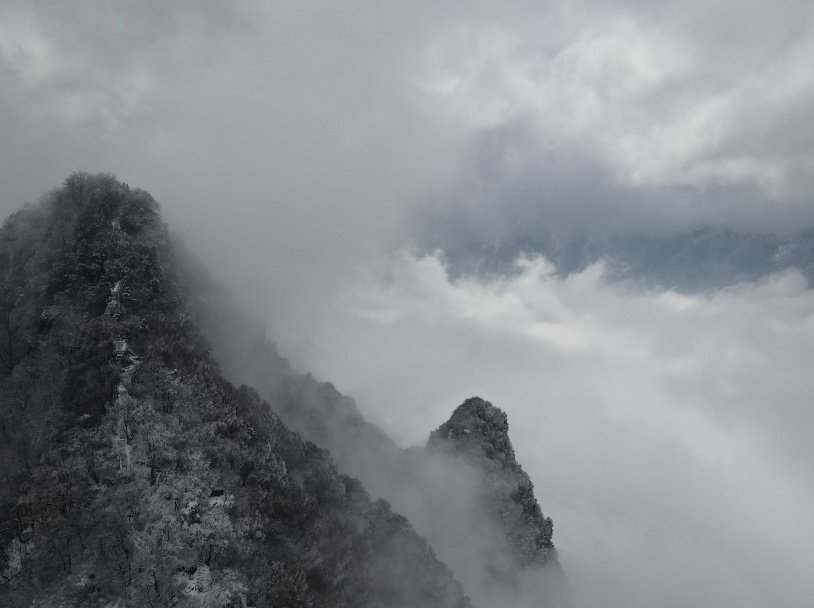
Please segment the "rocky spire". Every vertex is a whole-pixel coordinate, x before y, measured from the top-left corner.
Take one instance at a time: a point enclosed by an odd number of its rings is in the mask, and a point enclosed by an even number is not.
[[[441,449],[460,454],[466,454],[474,458],[484,458],[495,465],[512,468],[517,466],[514,450],[508,436],[508,421],[505,412],[479,397],[472,397],[456,408],[451,417],[436,430],[431,433],[427,447]]]
[[[431,451],[439,451],[462,458],[483,471],[483,500],[488,512],[500,529],[505,531],[510,549],[516,565],[523,567],[543,563],[555,558],[552,540],[553,525],[551,518],[544,516],[534,495],[532,482],[517,461],[508,433],[509,427],[506,413],[489,402],[477,397],[468,399],[454,411],[450,419],[430,434],[427,447]]]

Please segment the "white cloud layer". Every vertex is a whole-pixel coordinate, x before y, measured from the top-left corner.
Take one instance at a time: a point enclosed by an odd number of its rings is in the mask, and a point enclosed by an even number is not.
[[[786,41],[789,45],[776,51],[779,55],[749,66],[731,65],[726,79],[713,80],[727,58],[712,56],[704,49],[705,42],[676,22],[654,22],[649,14],[608,15],[585,23],[563,46],[547,53],[529,39],[489,24],[476,28],[461,28],[429,50],[422,90],[456,119],[478,128],[494,128],[516,118],[537,130],[541,142],[556,142],[564,146],[576,140],[592,146],[592,153],[603,159],[623,184],[653,186],[745,182],[764,189],[769,198],[788,196],[795,185],[789,172],[796,161],[808,162],[811,157],[799,158],[790,149],[784,158],[768,157],[760,149],[745,150],[739,145],[744,130],[779,119],[777,108],[811,94],[811,72],[802,67],[810,64],[814,47],[808,37]]]
[[[805,571],[814,560],[814,483],[811,479],[814,455],[808,432],[814,422],[810,404],[814,381],[807,369],[814,354],[814,294],[798,274],[791,273],[702,296],[688,296],[670,292],[633,292],[603,283],[601,265],[563,280],[555,277],[545,259],[521,259],[516,277],[450,279],[439,257],[402,256],[349,287],[345,299],[311,312],[306,323],[285,328],[282,345],[357,399],[365,412],[404,444],[421,442],[466,397],[477,394],[506,409],[518,457],[535,481],[543,509],[555,518],[556,539],[579,606],[806,606],[814,596],[814,586]]]

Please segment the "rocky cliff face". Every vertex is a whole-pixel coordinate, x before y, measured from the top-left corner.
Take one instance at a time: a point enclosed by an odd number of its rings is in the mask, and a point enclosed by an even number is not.
[[[543,564],[556,559],[552,542],[553,524],[551,518],[544,517],[533,491],[533,484],[516,460],[514,450],[508,435],[508,421],[505,413],[485,400],[475,397],[467,400],[455,410],[450,419],[431,433],[427,446],[430,451],[439,451],[472,464],[482,475],[481,501],[490,518],[504,531],[509,555],[513,562],[509,570],[499,574],[505,578],[520,569]]]
[[[454,547],[463,547],[467,554],[460,576],[474,598],[496,605],[565,607],[569,605],[567,582],[560,566],[552,540],[553,526],[551,518],[544,516],[535,496],[533,484],[516,459],[509,435],[509,425],[506,413],[482,398],[472,397],[461,404],[447,421],[431,433],[423,455],[430,467],[453,467],[470,480],[468,506],[459,506],[459,519],[450,524],[457,532],[452,539]],[[474,529],[484,540],[475,545],[467,540]],[[463,560],[446,558],[447,553],[438,549],[453,569]],[[454,505],[455,493],[445,487],[446,500]]]
[[[464,608],[470,604],[459,583],[405,518],[392,512],[386,502],[372,500],[359,482],[338,472],[328,453],[292,432],[253,390],[225,382],[184,300],[184,277],[178,273],[172,248],[154,199],[107,176],[76,174],[39,204],[9,217],[0,233],[0,502],[0,604],[6,606],[250,606],[301,607],[428,606]]]
[[[359,478],[374,496],[384,497],[426,537],[436,554],[448,565],[477,605],[536,606],[567,606],[565,580],[552,545],[552,521],[542,515],[529,479],[517,462],[509,439],[507,417],[501,410],[480,399],[470,399],[456,410],[451,419],[431,435],[427,447],[403,450],[375,426],[365,420],[353,400],[339,393],[333,386],[296,371],[249,320],[238,326],[222,322],[240,316],[228,301],[201,272],[189,272],[198,279],[192,289],[198,317],[210,336],[229,378],[255,387],[287,424],[313,442],[331,452],[342,471]]]
[[[560,573],[551,541],[551,522],[540,513],[530,481],[514,458],[505,414],[480,399],[467,400],[431,438],[426,448],[403,450],[363,417],[354,403],[331,386],[293,369],[264,336],[263,326],[245,321],[200,268],[171,241],[153,198],[110,177],[75,174],[41,203],[10,216],[0,231],[0,600],[3,605],[274,606],[386,606],[469,607],[467,592],[481,606],[559,606]],[[228,378],[257,386],[261,394],[225,381],[213,352],[225,363]],[[375,496],[389,499],[407,520],[382,500],[372,500],[360,482],[344,473],[359,477]]]

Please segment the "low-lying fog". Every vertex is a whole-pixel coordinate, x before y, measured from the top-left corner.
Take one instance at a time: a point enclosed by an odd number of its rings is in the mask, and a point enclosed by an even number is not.
[[[482,395],[507,410],[517,456],[536,483],[538,499],[555,522],[555,539],[578,606],[802,606],[814,591],[806,572],[814,557],[814,524],[810,515],[814,500],[811,397],[814,380],[808,369],[814,354],[814,294],[799,274],[791,272],[761,282],[693,296],[666,291],[638,292],[603,282],[601,265],[566,279],[557,279],[544,259],[519,259],[520,273],[508,278],[450,280],[439,256],[404,256],[368,271],[342,295],[306,316],[276,328],[282,350],[358,399],[362,411],[404,445],[419,443],[468,395]]]

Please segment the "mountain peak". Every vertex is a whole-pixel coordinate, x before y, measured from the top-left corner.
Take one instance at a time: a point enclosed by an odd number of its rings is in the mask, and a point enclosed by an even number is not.
[[[481,471],[483,478],[482,498],[490,518],[501,529],[506,531],[509,550],[515,564],[522,568],[556,561],[556,554],[552,541],[553,525],[551,519],[544,516],[534,494],[533,483],[517,461],[508,433],[509,426],[506,413],[483,398],[471,397],[456,408],[449,420],[431,433],[427,445],[428,449],[458,457]]]
[[[253,390],[226,382],[190,310],[190,302],[169,235],[153,198],[108,176],[76,173],[38,204],[16,213],[0,228],[0,451],[0,605],[197,605],[296,608],[351,606],[465,608],[472,605],[456,578],[405,518],[393,512],[385,501],[374,501],[359,482],[339,473],[329,455],[291,430]]]
[[[455,409],[449,420],[431,433],[428,443],[429,448],[439,448],[457,453],[464,453],[474,456],[480,456],[505,467],[516,467],[515,453],[508,434],[509,427],[506,413],[491,403],[479,397],[471,397]]]

